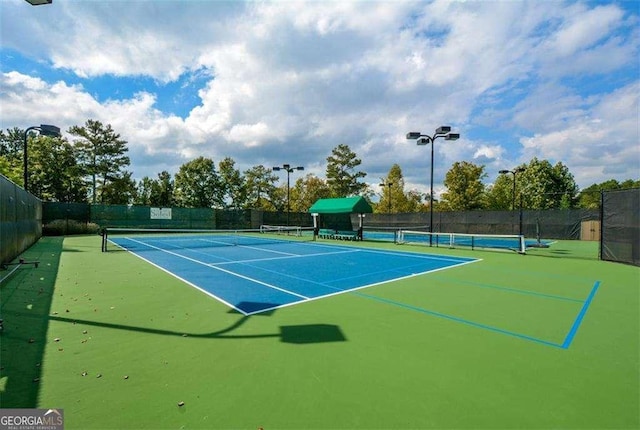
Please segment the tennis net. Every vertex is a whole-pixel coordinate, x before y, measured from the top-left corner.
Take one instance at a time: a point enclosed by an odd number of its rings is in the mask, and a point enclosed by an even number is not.
[[[414,244],[440,247],[440,246],[452,248],[461,247],[492,249],[512,250],[524,254],[526,251],[526,243],[523,235],[503,235],[481,234],[443,233],[434,233],[410,230],[399,230],[397,243],[402,244]]]
[[[302,236],[303,232],[309,231],[313,231],[313,227],[290,226],[278,225],[260,225],[260,233],[278,234]]]
[[[313,228],[304,228],[300,227],[287,234],[276,231],[269,231],[265,229],[221,230],[164,229],[140,229],[118,228],[107,228],[102,231],[102,251],[107,252],[111,250],[122,249],[132,251],[139,251],[156,249],[163,250],[170,250],[223,247],[228,246],[255,246],[279,244],[313,241],[315,237]]]

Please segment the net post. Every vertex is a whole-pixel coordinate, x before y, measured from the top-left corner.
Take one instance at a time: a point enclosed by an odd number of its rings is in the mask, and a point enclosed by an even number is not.
[[[103,252],[107,252],[107,229],[106,227],[101,230],[101,237],[102,235],[101,242],[101,251]]]
[[[523,254],[523,255],[526,254],[526,243],[524,235],[520,234],[519,236],[518,234],[519,245],[519,249],[518,253]]]

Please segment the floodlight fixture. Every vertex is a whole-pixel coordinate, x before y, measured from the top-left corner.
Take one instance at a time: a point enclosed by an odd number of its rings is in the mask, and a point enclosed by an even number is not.
[[[275,171],[285,170],[287,173],[287,226],[289,225],[290,211],[290,173],[297,170],[300,171],[304,170],[304,166],[291,167],[291,164],[283,164],[282,167],[273,167],[272,170]]]
[[[26,0],[27,2],[33,6],[44,5],[48,4],[52,4],[52,1],[54,0]]]
[[[54,137],[58,137],[61,135],[61,131],[59,127],[53,125],[41,124],[39,128],[40,134],[45,136]]]
[[[424,145],[431,144],[431,153],[430,192],[429,196],[430,200],[430,217],[429,232],[433,233],[433,212],[434,194],[433,187],[434,165],[434,141],[438,138],[442,137],[446,140],[452,141],[460,138],[460,133],[451,133],[451,126],[444,126],[444,125],[437,128],[432,136],[422,134],[419,132],[410,132],[406,134],[407,140],[416,140],[417,145],[423,146]],[[430,245],[431,247],[433,235],[429,235]]]
[[[512,174],[513,176],[512,200],[512,210],[515,210],[516,200],[516,178],[518,173],[523,173],[526,169],[523,165],[512,170],[504,169],[499,171],[500,174]]]

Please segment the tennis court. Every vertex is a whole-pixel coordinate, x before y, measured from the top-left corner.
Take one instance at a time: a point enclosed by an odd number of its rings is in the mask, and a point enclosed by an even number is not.
[[[408,277],[467,264],[478,260],[461,257],[429,256],[423,254],[375,250],[356,247],[346,247],[299,240],[289,240],[285,237],[253,232],[228,232],[181,234],[173,235],[159,232],[146,234],[133,232],[108,239],[113,243],[246,315],[272,310],[282,307],[322,298]]]
[[[202,428],[326,429],[345,428],[638,428],[639,387],[638,268],[584,258],[594,244],[563,240],[547,248],[520,253],[398,245],[390,242],[358,242],[274,237],[258,244],[259,235],[242,242],[236,235],[215,245],[199,240],[128,233],[111,239],[109,252],[101,252],[99,236],[43,238],[21,257],[40,261],[39,268],[20,268],[2,285],[4,326],[0,386],[3,407],[64,408],[66,429]]]
[[[374,286],[481,261],[474,258],[373,249],[359,246],[344,246],[315,242],[309,232],[290,235],[264,234],[257,231],[143,231],[124,229],[112,229],[112,234],[105,240],[131,253],[245,315],[251,315]],[[448,288],[454,296],[474,298],[475,304],[504,302],[497,317],[494,312],[478,312],[474,306],[466,310],[449,298],[440,299],[437,292],[425,292],[423,302],[417,299],[404,303],[364,293],[358,296],[500,334],[559,348],[569,348],[599,286],[599,281],[581,283],[570,293],[550,292],[537,282],[525,288],[514,288],[509,284],[474,282],[456,282]],[[477,238],[481,247],[483,239],[495,248],[519,247],[518,237]],[[539,315],[551,313],[558,324],[539,329]],[[425,241],[425,234],[420,232],[400,232],[402,237],[418,237],[418,243]],[[457,238],[459,242],[474,239],[464,235]],[[455,278],[455,274],[447,273],[447,279]],[[505,320],[505,313],[513,316]]]

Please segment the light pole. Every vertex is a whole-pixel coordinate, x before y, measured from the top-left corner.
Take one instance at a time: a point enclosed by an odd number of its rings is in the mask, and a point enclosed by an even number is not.
[[[388,212],[390,215],[391,211],[391,187],[393,184],[392,182],[388,182],[384,183],[385,182],[378,184],[384,189],[385,186],[388,187]]]
[[[517,174],[525,171],[525,167],[519,167],[513,170],[500,170],[499,173],[502,174],[512,174],[513,176],[512,202],[512,210],[515,210],[516,198],[516,178]]]
[[[34,130],[38,130],[42,136],[59,137],[60,135],[60,128],[56,126],[52,125],[41,124],[40,126],[33,126],[26,129],[24,133],[23,152],[23,184],[25,191],[27,191],[28,185],[28,153],[27,149],[28,145],[28,137],[29,131]]]
[[[431,162],[430,185],[430,217],[429,232],[433,234],[433,211],[434,195],[433,188],[434,166],[434,142],[437,138],[444,137],[445,140],[455,140],[459,139],[460,135],[459,133],[451,133],[451,126],[440,126],[432,136],[426,135],[419,132],[409,132],[406,136],[407,140],[417,140],[417,145],[424,145],[431,144]],[[429,239],[430,243],[432,247],[432,236],[431,234]]]
[[[500,170],[499,173],[502,174],[513,174],[512,203],[512,211],[515,211],[516,197],[516,178],[517,174],[525,171],[526,169],[523,167],[519,167],[512,170]],[[522,198],[521,201],[519,215],[519,234],[522,235],[523,233],[523,217]]]
[[[299,166],[295,167],[291,167],[290,164],[283,164],[282,167],[273,167],[272,171],[276,171],[285,170],[287,173],[287,226],[289,226],[290,202],[290,173],[296,170],[303,171],[305,167]]]

